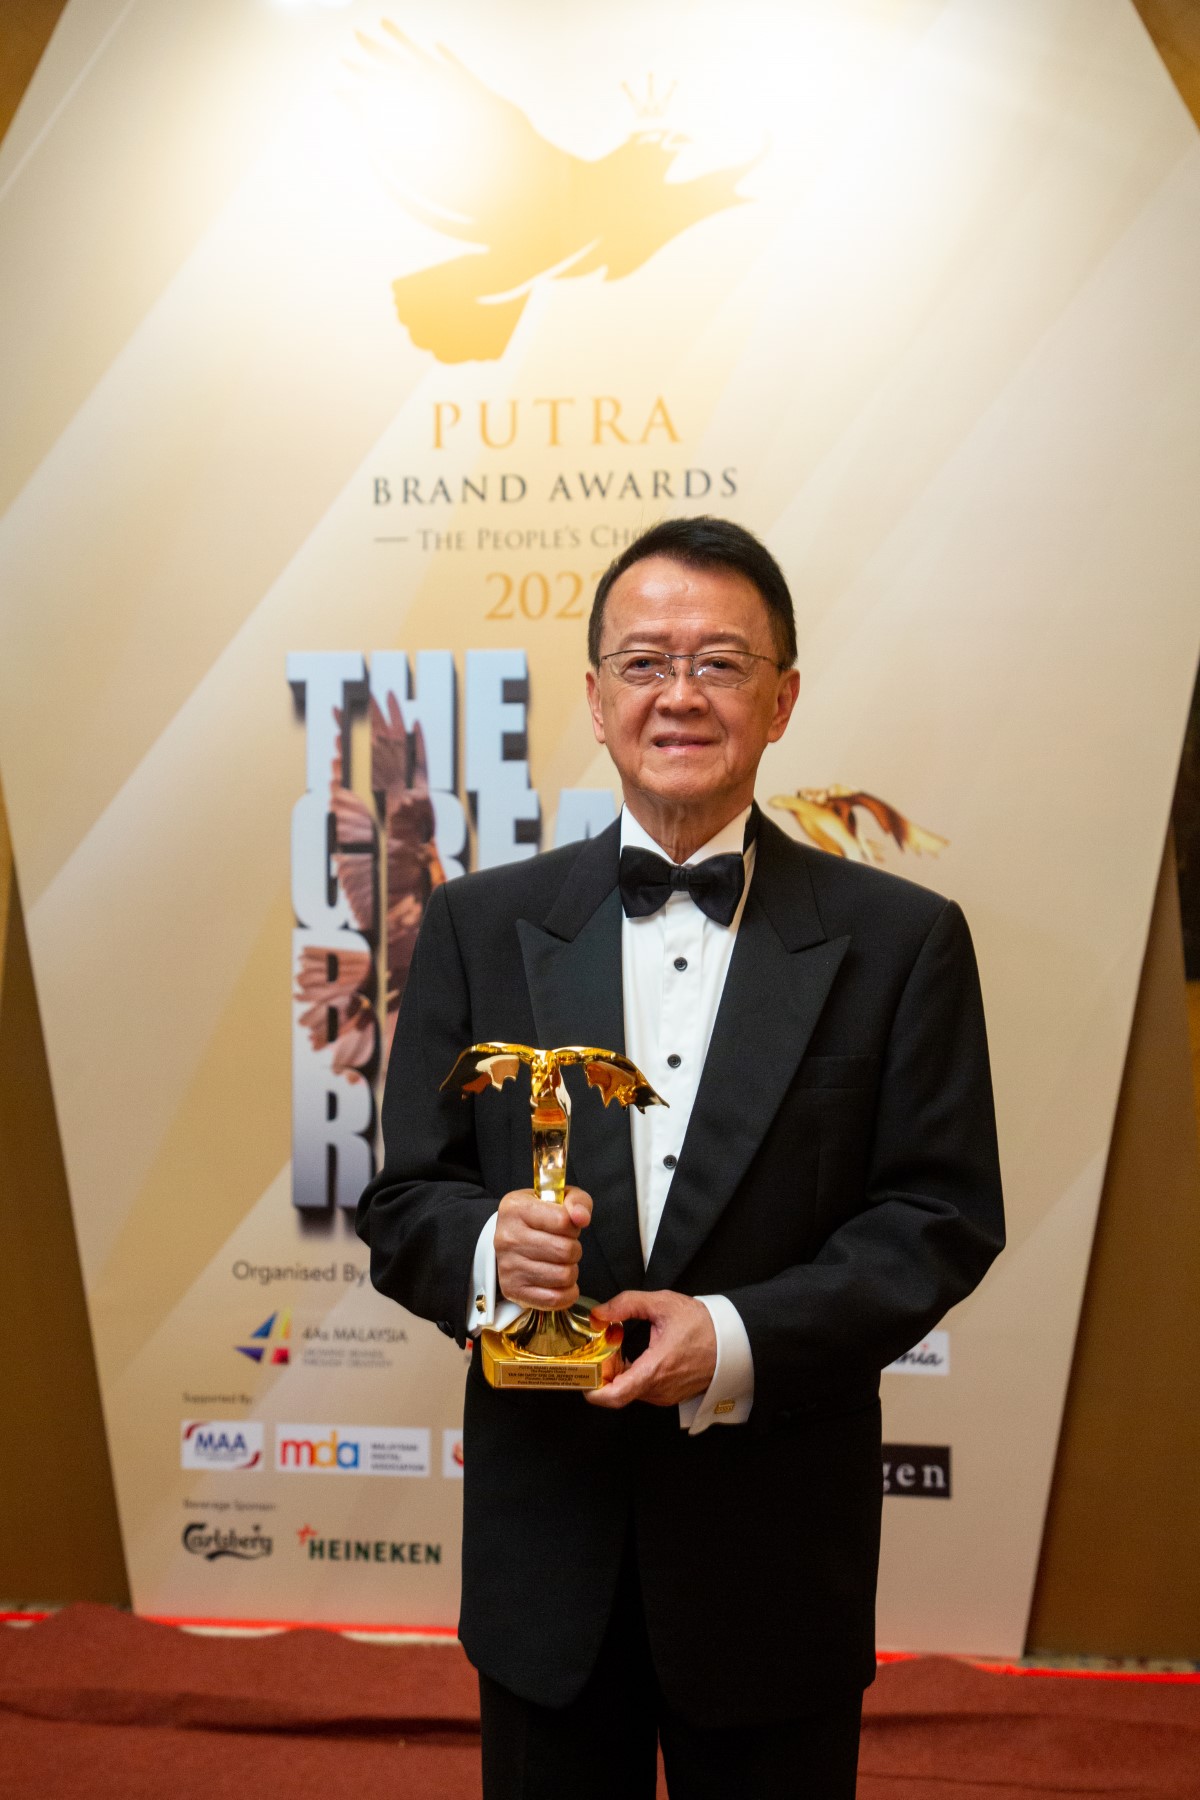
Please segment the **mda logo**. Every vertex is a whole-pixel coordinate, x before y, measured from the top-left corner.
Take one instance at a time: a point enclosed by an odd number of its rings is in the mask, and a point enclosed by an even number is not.
[[[430,1429],[279,1423],[276,1428],[275,1469],[281,1473],[316,1473],[426,1477],[430,1472]]]

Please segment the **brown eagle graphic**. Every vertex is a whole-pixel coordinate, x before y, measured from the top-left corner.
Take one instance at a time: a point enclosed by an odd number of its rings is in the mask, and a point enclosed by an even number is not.
[[[800,789],[796,794],[772,797],[768,805],[790,813],[805,836],[820,849],[851,860],[880,863],[886,859],[883,845],[874,840],[859,836],[857,812],[864,809],[901,850],[919,854],[938,855],[948,844],[948,840],[913,823],[887,802],[864,791],[835,785],[822,789]]]
[[[618,280],[639,268],[664,245],[698,221],[743,202],[736,185],[762,157],[680,183],[667,179],[682,141],[659,129],[635,131],[615,149],[593,161],[576,156],[545,139],[520,109],[485,84],[441,45],[428,52],[384,19],[380,39],[356,32],[365,63],[350,63],[354,99],[389,190],[413,217],[469,250],[393,282],[396,311],[416,347],[430,350],[442,364],[500,358],[538,281],[604,272],[605,280]]]
[[[386,1065],[419,928],[432,890],[446,879],[436,848],[434,811],[429,789],[424,744],[419,725],[414,734],[411,752],[398,700],[390,694],[386,716],[373,698],[370,704],[372,786],[381,801],[385,850],[386,908],[386,1003],[382,1062]],[[323,948],[307,947],[302,953],[295,998],[306,1008],[299,1018],[315,1050],[334,1044],[333,1069],[354,1078],[371,1062],[377,1043],[374,958],[367,952],[350,950],[332,956]],[[341,751],[344,717],[335,709],[338,747],[331,766],[330,810],[335,822],[334,868],[356,928],[372,942],[377,936],[377,838],[375,818],[369,806],[343,782]]]

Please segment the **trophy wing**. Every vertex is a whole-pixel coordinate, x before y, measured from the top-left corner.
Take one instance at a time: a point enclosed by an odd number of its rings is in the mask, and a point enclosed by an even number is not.
[[[637,1066],[622,1055],[592,1047],[571,1046],[555,1050],[552,1054],[561,1066],[582,1065],[589,1085],[597,1089],[606,1107],[615,1099],[623,1108],[632,1105],[643,1111],[647,1105],[667,1105]]]
[[[463,1052],[442,1084],[442,1090],[455,1087],[462,1095],[481,1093],[490,1086],[500,1090],[509,1079],[515,1079],[521,1063],[531,1063],[533,1054],[527,1046],[486,1042],[472,1046]]]

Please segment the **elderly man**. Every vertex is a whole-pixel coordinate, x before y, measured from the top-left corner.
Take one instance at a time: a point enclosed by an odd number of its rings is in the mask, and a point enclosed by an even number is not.
[[[662,522],[629,546],[599,582],[590,623],[587,692],[594,730],[618,769],[625,803],[619,821],[597,838],[437,889],[427,912],[399,1021],[383,1105],[386,1163],[359,1206],[376,1287],[459,1338],[530,1306],[566,1306],[585,1293],[604,1319],[626,1321],[625,1367],[591,1394],[492,1390],[473,1359],[467,1382],[462,1640],[480,1675],[486,1800],[653,1796],[658,1742],[673,1800],[854,1796],[862,1689],[874,1676],[873,1618],[881,1503],[879,1372],[975,1286],[1004,1241],[984,1019],[970,938],[958,907],[920,887],[796,844],[752,804],[759,758],[786,730],[799,690],[791,596],[771,554],[736,524],[705,518]],[[523,1108],[461,1101],[438,1087],[465,1045],[487,1039],[623,1048],[670,1105],[618,1116],[582,1103],[575,1111],[565,1207],[533,1195]]]

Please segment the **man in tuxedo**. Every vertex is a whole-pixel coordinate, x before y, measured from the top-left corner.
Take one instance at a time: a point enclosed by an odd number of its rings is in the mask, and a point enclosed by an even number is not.
[[[480,1327],[588,1295],[601,1318],[625,1321],[625,1367],[591,1394],[491,1390],[474,1357],[466,1383],[462,1641],[480,1673],[485,1800],[548,1800],[550,1794],[650,1800],[660,1741],[672,1800],[853,1800],[862,1689],[874,1676],[873,1616],[881,1504],[879,1372],[975,1286],[1004,1240],[985,1029],[971,941],[958,906],[913,884],[795,843],[752,803],[758,761],[786,729],[799,689],[792,601],[775,559],[741,527],[711,518],[660,523],[627,548],[598,585],[589,631],[588,706],[624,790],[622,817],[597,838],[444,886],[432,893],[401,1010],[383,1103],[385,1163],[359,1205],[375,1286],[463,1342]],[[492,1039],[624,1049],[669,1105],[618,1115],[581,1094],[574,1110],[565,1206],[541,1202],[528,1187],[531,1143],[524,1105],[459,1099],[439,1086],[467,1044]]]

